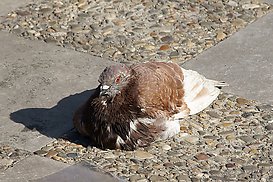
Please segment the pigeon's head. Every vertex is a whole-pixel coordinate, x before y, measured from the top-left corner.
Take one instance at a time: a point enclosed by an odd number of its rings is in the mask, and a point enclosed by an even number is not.
[[[123,88],[128,84],[131,71],[130,73],[130,68],[124,64],[116,64],[118,65],[113,65],[105,68],[104,70],[99,77],[100,89],[100,94],[101,96],[114,97],[121,92],[122,88]]]

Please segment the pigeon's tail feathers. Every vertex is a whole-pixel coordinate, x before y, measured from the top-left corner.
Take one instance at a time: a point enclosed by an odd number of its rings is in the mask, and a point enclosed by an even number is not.
[[[182,68],[182,69],[184,76],[184,90],[185,94],[184,96],[184,100],[190,110],[190,115],[196,114],[197,113],[201,111],[210,105],[217,97],[220,93],[220,88],[224,86],[228,86],[225,82],[206,79],[206,78],[195,71],[190,70],[186,70]]]

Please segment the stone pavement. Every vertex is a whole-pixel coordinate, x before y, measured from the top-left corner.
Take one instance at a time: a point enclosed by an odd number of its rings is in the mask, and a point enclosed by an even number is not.
[[[37,150],[72,128],[71,121],[71,116],[76,107],[88,96],[88,92],[81,92],[97,86],[97,76],[105,66],[114,63],[96,57],[37,41],[26,40],[5,32],[0,32],[0,58],[1,62],[0,75],[0,113],[1,121],[0,132],[1,144],[5,144],[32,152]],[[224,80],[230,84],[226,91],[263,102],[273,104],[272,94],[273,86],[273,57],[273,39],[271,39],[273,31],[273,11],[259,19],[223,42],[203,53],[182,66],[198,71],[211,79]],[[73,166],[37,156],[31,155],[17,163],[12,167],[0,173],[0,181],[26,181],[30,180],[37,181],[70,181],[72,175],[76,181],[87,181],[91,178],[95,181],[116,181],[117,179],[83,163]],[[0,1],[0,15],[5,14],[11,10],[28,2],[28,0],[18,1]],[[75,174],[82,174],[80,179]],[[42,117],[44,121],[37,120]],[[79,93],[72,96],[71,93]]]

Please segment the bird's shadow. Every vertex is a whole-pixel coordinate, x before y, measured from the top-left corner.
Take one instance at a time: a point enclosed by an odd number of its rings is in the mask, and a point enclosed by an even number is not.
[[[64,138],[74,143],[80,144],[84,146],[92,145],[87,138],[83,137],[74,129],[72,120],[73,114],[77,108],[87,100],[94,91],[96,89],[92,89],[66,97],[60,100],[54,107],[50,108],[27,108],[21,109],[10,114],[10,119],[17,123],[21,123],[26,127],[20,132],[28,132],[37,131],[43,135],[53,138]]]

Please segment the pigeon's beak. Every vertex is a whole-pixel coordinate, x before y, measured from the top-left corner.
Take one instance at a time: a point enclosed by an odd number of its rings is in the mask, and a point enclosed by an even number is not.
[[[100,96],[106,96],[112,98],[114,98],[117,94],[121,93],[120,92],[116,87],[111,85],[112,86],[105,85],[101,85],[100,88]]]
[[[101,85],[100,88],[100,96],[105,96],[110,95],[110,89],[109,91],[110,86],[106,85]]]

